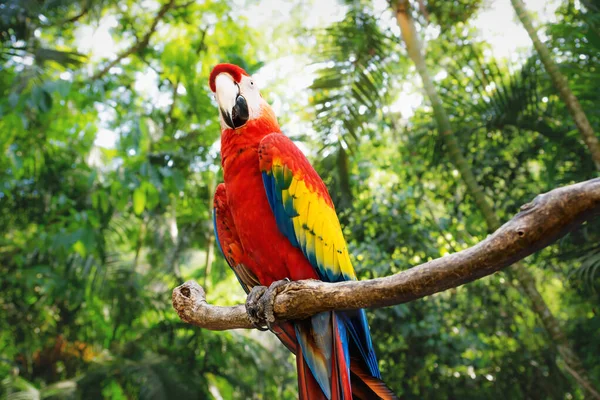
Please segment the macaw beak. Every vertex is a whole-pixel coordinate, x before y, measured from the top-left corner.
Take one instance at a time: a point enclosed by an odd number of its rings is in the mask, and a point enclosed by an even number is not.
[[[241,95],[239,86],[228,73],[220,73],[215,80],[215,93],[222,117],[228,127],[235,129],[239,128],[247,122],[249,118],[249,109],[245,98]]]

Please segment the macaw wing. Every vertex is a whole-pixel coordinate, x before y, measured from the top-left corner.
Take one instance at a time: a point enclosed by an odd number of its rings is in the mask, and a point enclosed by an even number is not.
[[[255,286],[260,284],[257,278],[245,264],[245,256],[227,201],[225,184],[221,183],[217,187],[214,198],[214,211],[213,216],[214,230],[218,246],[225,258],[227,262],[234,272],[238,280],[245,291],[247,293]]]
[[[320,177],[300,150],[289,138],[282,134],[274,133],[263,138],[259,147],[260,168],[268,200],[276,219],[278,228],[290,241],[295,246],[300,248],[322,280],[328,282],[335,282],[356,279],[340,224],[331,199],[326,187]]]
[[[299,247],[323,281],[336,282],[347,280],[357,280],[352,266],[347,247],[331,198],[323,181],[297,146],[286,135],[275,133],[262,138],[259,148],[259,160],[266,194],[279,229],[290,241],[294,246]],[[343,335],[351,338],[372,376],[381,378],[364,310],[340,312],[336,321],[343,324],[348,332]]]
[[[227,202],[226,189],[226,185],[222,183],[218,185],[214,198],[214,211],[213,216],[214,230],[216,237],[218,246],[225,258],[227,262],[234,272],[243,289],[248,293],[255,286],[260,285],[257,277],[248,267],[248,263],[253,262],[246,257],[234,223],[232,215]],[[274,328],[273,331],[287,348],[296,354],[297,348],[297,344],[295,334],[294,327],[290,322],[285,322]]]

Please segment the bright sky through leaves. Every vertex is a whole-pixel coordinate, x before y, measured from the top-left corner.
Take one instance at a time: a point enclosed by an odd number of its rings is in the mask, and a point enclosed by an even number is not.
[[[515,16],[509,0],[492,0],[481,10],[473,22],[480,32],[482,39],[490,43],[497,58],[512,58],[521,52],[532,47],[526,32],[515,20]],[[309,64],[310,58],[294,55],[267,63],[255,76],[260,88],[275,82],[281,82],[275,87],[269,87],[276,93],[285,93],[285,96],[274,96],[274,110],[279,114],[283,111],[281,99],[306,99],[304,95],[313,78]],[[116,27],[117,22],[114,16],[107,15],[101,19],[97,27],[85,26],[79,28],[77,34],[79,51],[90,55],[93,62],[114,58],[118,52],[130,43],[116,44],[110,33],[110,29]],[[237,14],[247,18],[249,25],[256,28],[270,25],[274,26],[287,24],[295,3],[273,0],[238,2],[239,8]],[[335,0],[320,0],[306,6],[303,22],[304,27],[309,29],[329,24],[343,17],[345,7]],[[157,75],[153,70],[149,69],[144,72],[138,73],[135,86],[137,91],[144,93],[159,107],[168,107],[171,101],[170,94],[160,93],[157,89]],[[405,85],[406,94],[391,106],[391,111],[400,112],[405,119],[410,117],[423,100],[422,96],[410,81]],[[526,5],[538,15],[541,22],[551,21],[559,1],[529,0]],[[98,133],[96,143],[99,147],[113,148],[119,135],[104,127]],[[397,33],[399,29],[393,20],[386,0],[377,0],[375,6],[388,22],[391,30]],[[291,121],[283,128],[292,136],[301,132],[293,123],[300,124],[307,129],[298,118],[292,116]],[[157,3],[150,0],[141,3],[141,7],[157,8]],[[100,118],[106,122],[110,121],[110,116],[101,111]],[[90,63],[90,74],[94,70]],[[286,78],[281,84],[282,76]]]

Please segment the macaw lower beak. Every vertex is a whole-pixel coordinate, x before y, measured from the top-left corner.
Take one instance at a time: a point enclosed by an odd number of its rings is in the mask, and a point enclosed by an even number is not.
[[[227,126],[233,129],[236,129],[244,125],[249,120],[249,109],[245,98],[240,94],[240,90],[238,85],[228,73],[222,73],[216,77],[215,81],[216,95],[217,100],[223,120]]]

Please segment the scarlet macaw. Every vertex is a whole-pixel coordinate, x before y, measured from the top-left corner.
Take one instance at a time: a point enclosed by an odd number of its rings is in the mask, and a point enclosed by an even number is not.
[[[255,295],[255,290],[283,280],[319,279],[328,282],[337,282],[356,278],[335,209],[326,187],[305,156],[289,138],[282,134],[273,110],[262,97],[253,79],[240,67],[230,64],[218,64],[211,73],[209,83],[220,108],[222,162],[224,182],[217,186],[214,202],[214,219],[217,241],[226,259],[246,292]],[[396,398],[382,381],[364,310],[324,312],[302,321],[283,322],[271,328],[288,348],[297,355],[300,399],[351,399]]]

